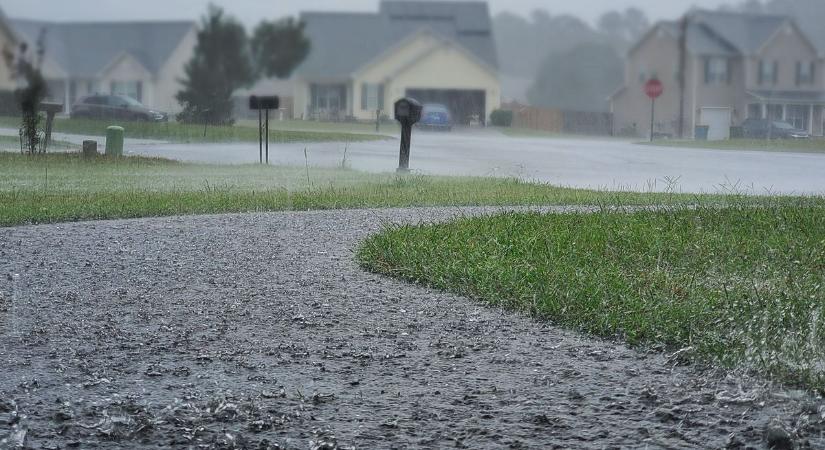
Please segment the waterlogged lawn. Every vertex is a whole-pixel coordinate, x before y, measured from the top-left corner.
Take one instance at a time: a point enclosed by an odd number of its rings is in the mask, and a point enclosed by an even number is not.
[[[759,206],[734,204],[726,208],[706,207],[652,211],[551,214],[526,213],[467,219],[445,224],[392,227],[366,241],[357,253],[361,264],[369,270],[473,297],[498,305],[524,310],[557,323],[600,336],[624,338],[628,343],[662,346],[684,358],[753,371],[777,380],[825,390],[825,199],[774,200],[762,199]]]
[[[0,135],[0,152],[20,152],[21,146],[19,137],[15,136],[6,136]],[[49,151],[64,151],[77,148],[78,146],[66,142],[53,140],[49,146]]]
[[[176,142],[257,142],[259,138],[257,126],[207,126],[192,124],[183,124],[172,121],[165,123],[139,122],[110,120],[68,119],[59,119],[54,122],[54,133],[60,133],[98,136],[105,136],[106,128],[111,125],[119,125],[124,127],[127,138],[152,139]],[[270,142],[275,143],[304,142],[354,142],[386,139],[386,137],[367,133],[341,131],[340,129],[309,129],[303,130],[270,128]],[[21,120],[16,117],[0,117],[0,127],[17,129]]]
[[[825,153],[825,138],[813,138],[800,140],[780,139],[769,140],[761,139],[734,139],[718,141],[676,140],[657,140],[653,143],[647,142],[639,142],[643,145],[670,147],[693,148],[709,149],[732,150],[750,150],[759,151],[782,152],[819,153]]]
[[[85,220],[217,213],[292,210],[424,206],[602,204],[649,204],[693,202],[697,197],[685,195],[601,192],[562,188],[544,184],[527,183],[512,179],[431,177],[388,174],[367,174],[344,168],[334,169],[250,165],[244,166],[225,166],[182,163],[163,159],[129,157],[115,160],[102,157],[89,161],[76,154],[51,154],[32,157],[11,153],[0,153],[0,226]]]

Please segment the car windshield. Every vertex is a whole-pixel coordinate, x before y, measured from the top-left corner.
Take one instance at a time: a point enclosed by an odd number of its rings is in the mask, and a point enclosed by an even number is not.
[[[449,112],[447,108],[442,105],[428,104],[423,106],[423,112],[424,114],[433,113],[447,113]]]
[[[126,96],[117,96],[116,99],[124,102],[129,106],[144,106],[140,102],[133,98]]]

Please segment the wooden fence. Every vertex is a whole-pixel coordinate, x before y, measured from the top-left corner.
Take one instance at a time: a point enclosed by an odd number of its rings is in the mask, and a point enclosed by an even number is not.
[[[558,109],[548,109],[516,104],[504,104],[501,109],[513,110],[513,128],[524,128],[555,133],[587,134],[592,135],[612,135],[612,114],[600,112],[565,111]]]

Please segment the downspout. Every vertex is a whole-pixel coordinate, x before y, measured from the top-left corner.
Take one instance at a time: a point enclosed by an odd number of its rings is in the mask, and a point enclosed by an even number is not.
[[[684,138],[685,103],[686,91],[686,78],[685,74],[686,70],[687,50],[687,34],[689,19],[689,13],[686,13],[683,17],[680,24],[679,49],[679,72],[678,76],[679,88],[679,94],[678,135],[680,139]]]

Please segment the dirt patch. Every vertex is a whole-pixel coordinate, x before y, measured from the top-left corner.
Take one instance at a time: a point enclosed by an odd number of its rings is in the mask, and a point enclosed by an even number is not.
[[[589,338],[473,301],[365,273],[353,262],[353,252],[359,241],[388,221],[437,220],[484,209],[439,209],[287,213],[151,219],[0,229],[0,441],[0,447],[85,448],[97,445],[116,448],[246,448],[527,447],[540,448],[697,447],[764,448],[767,444],[824,447],[823,402],[802,392],[789,391],[737,376],[679,366],[665,354],[640,352],[615,343]]]

